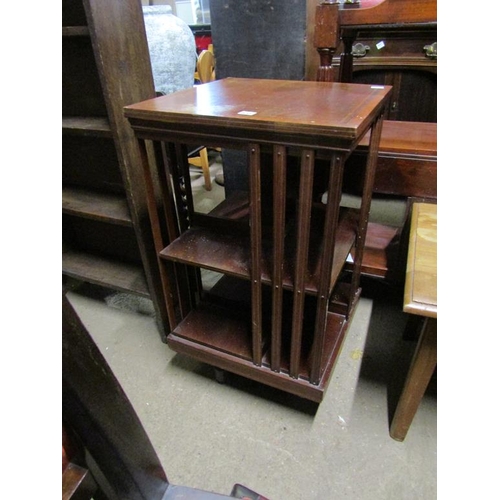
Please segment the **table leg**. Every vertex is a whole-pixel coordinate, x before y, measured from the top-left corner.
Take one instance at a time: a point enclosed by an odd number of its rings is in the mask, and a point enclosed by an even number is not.
[[[426,318],[411,364],[390,428],[390,434],[393,439],[400,441],[404,440],[423,396],[437,364],[437,319],[433,318]]]

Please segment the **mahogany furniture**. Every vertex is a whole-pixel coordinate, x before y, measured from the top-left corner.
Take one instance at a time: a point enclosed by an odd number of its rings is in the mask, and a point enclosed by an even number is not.
[[[314,44],[319,55],[319,65],[316,77],[319,81],[336,81],[393,85],[393,95],[387,108],[381,140],[373,194],[403,198],[414,197],[437,200],[437,128],[436,124],[437,72],[437,4],[435,0],[363,0],[343,5],[326,0],[317,5],[314,30]],[[362,273],[396,281],[403,280],[404,246],[399,245],[400,231],[384,225],[370,223]],[[346,172],[346,182],[352,192],[358,192],[357,179],[362,173],[364,160],[353,154]]]
[[[94,0],[63,0],[62,7],[62,201],[63,238],[62,271],[64,276],[110,288],[151,298],[154,304],[160,332],[164,337],[167,321],[151,231],[147,214],[145,187],[139,166],[140,159],[131,128],[123,116],[123,106],[155,95],[141,3],[135,0],[112,0],[105,2]]]
[[[63,467],[62,500],[173,500],[182,498],[196,500],[221,500],[233,498],[246,498],[250,500],[267,500],[265,498],[239,484],[235,484],[230,496],[170,484],[156,453],[135,411],[115,376],[65,295],[62,297],[62,407],[63,435]],[[65,459],[64,450],[69,450],[69,461]]]
[[[352,81],[354,71],[365,65],[372,69],[378,67],[390,67],[409,68],[419,66],[433,72],[433,61],[437,60],[437,0],[360,0],[350,3],[340,4],[333,0],[323,0],[316,8],[314,43],[320,56],[320,65],[317,78],[322,81],[334,81],[336,72],[339,81]],[[375,47],[367,47],[364,41],[354,48],[354,43],[358,37],[369,36],[375,40],[380,33],[382,35]],[[425,41],[427,45],[414,47],[415,31],[419,31],[428,37]],[[341,40],[342,44],[338,71],[332,61],[336,51],[340,45]],[[393,40],[386,40],[387,34],[391,39],[391,31],[395,35]],[[355,62],[356,58],[366,57],[368,62],[362,59]],[[409,32],[409,37],[404,36],[405,31]],[[395,92],[393,99],[398,96]]]
[[[405,199],[409,215],[411,203],[415,199],[431,201],[437,201],[437,123],[401,122],[384,120],[373,188],[373,196]],[[402,227],[395,227],[373,221],[368,223],[367,236],[362,267],[363,274],[399,284],[404,282],[406,259],[406,228],[408,224],[406,219]],[[366,139],[348,160],[344,180],[347,192],[357,194],[362,192],[360,180],[364,174],[364,164],[366,160],[367,144]]]
[[[404,440],[419,404],[437,364],[437,205],[426,203],[414,203],[412,210],[409,248],[408,253],[403,310],[407,313],[425,318],[414,355],[390,428],[390,436],[399,441]]]
[[[149,209],[164,286],[169,289],[166,300],[172,332],[166,338],[171,348],[217,367],[317,402],[321,401],[360,292],[359,278],[383,114],[391,93],[391,87],[381,86],[228,78],[125,107],[125,114],[135,132],[142,153],[145,178],[149,188]],[[250,191],[231,195],[209,214],[198,213],[193,205],[186,152],[192,141],[247,151]],[[341,209],[342,177],[346,160],[366,135],[370,133],[361,209]],[[161,173],[163,209],[154,195],[147,152],[150,141],[156,154],[154,163]],[[220,272],[224,277],[208,292],[203,289],[200,268]],[[351,251],[355,254],[352,272],[347,272],[345,264]],[[327,205],[321,203],[321,193],[328,191]]]

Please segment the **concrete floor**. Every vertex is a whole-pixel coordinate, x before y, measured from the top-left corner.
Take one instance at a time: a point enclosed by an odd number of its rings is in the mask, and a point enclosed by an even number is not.
[[[236,376],[230,376],[225,384],[217,383],[213,368],[172,352],[161,340],[148,302],[131,296],[111,293],[105,296],[85,287],[69,292],[69,299],[117,377],[141,420],[157,452],[171,483],[221,493],[228,494],[234,483],[241,483],[273,500],[385,499],[434,499],[437,495],[437,465],[436,385],[433,379],[404,442],[392,440],[388,433],[391,410],[416,342],[402,339],[405,320],[398,298],[368,284],[354,316],[342,351],[323,402],[318,405]]]
[[[403,340],[403,333],[407,318],[402,312],[402,293],[369,279],[363,283],[363,292],[324,399],[319,405],[233,375],[223,384],[216,382],[213,368],[173,352],[160,339],[153,314],[152,304],[148,300],[82,285],[67,293],[68,297],[117,377],[141,420],[157,452],[171,483],[229,495],[233,484],[241,483],[271,500],[414,500],[430,500],[437,497],[437,427],[436,374],[432,380],[404,442],[397,442],[389,436],[390,417],[416,344],[415,340]],[[208,210],[212,209],[211,201],[223,196],[223,189],[215,183],[211,193],[204,192],[200,173],[193,178],[195,198]],[[214,176],[220,171],[216,166],[212,168]],[[386,213],[395,214],[394,206]]]

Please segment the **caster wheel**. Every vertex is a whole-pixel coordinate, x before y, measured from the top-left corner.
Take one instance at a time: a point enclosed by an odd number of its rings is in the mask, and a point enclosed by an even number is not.
[[[215,368],[215,378],[217,382],[221,384],[225,384],[227,379],[227,376],[226,371],[218,368]]]

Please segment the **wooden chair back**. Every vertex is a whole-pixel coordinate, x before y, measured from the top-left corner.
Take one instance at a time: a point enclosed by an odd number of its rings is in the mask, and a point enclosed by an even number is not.
[[[197,72],[200,83],[206,83],[215,80],[215,60],[213,52],[209,50],[204,50],[198,55],[197,66]]]

